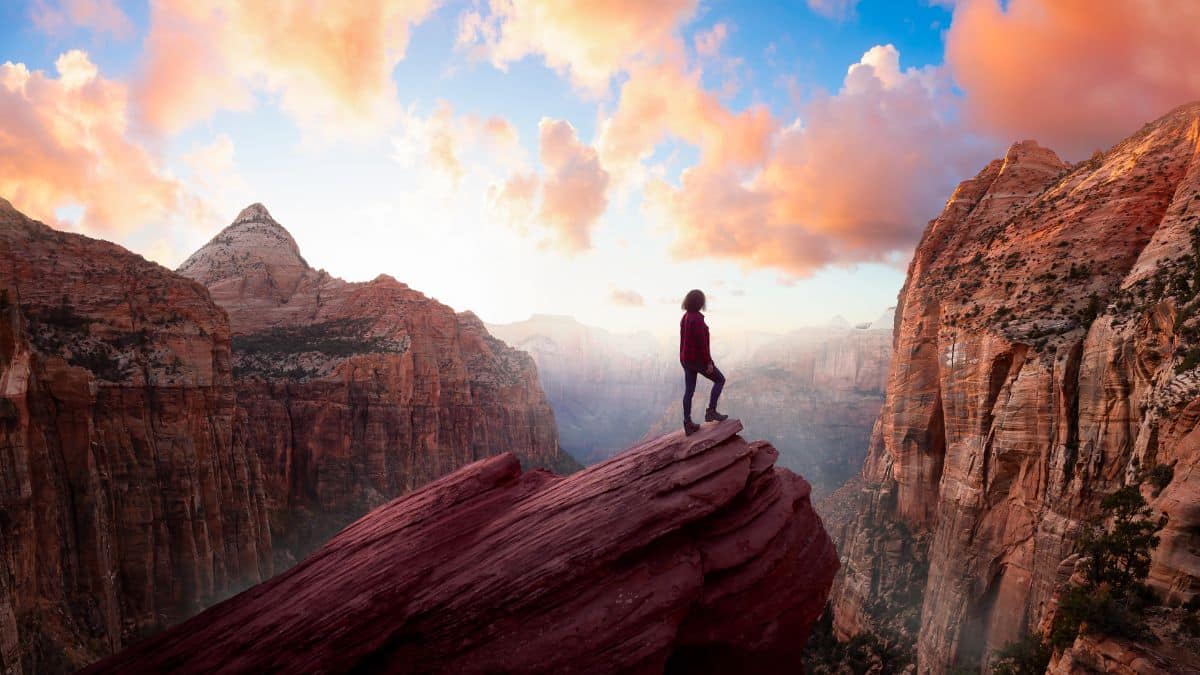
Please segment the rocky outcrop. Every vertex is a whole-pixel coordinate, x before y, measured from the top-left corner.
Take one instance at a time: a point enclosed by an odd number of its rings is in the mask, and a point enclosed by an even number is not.
[[[1154,556],[1150,583],[1168,605],[1190,599],[1200,591],[1200,515],[1194,498],[1200,488],[1200,326],[1200,104],[1174,111],[1103,154],[1072,167],[1031,141],[1019,143],[957,189],[940,217],[930,223],[911,263],[898,308],[898,331],[885,404],[871,444],[849,521],[836,530],[845,568],[835,592],[836,628],[841,636],[904,630],[902,616],[911,610],[919,619],[898,642],[914,640],[920,672],[943,673],[952,665],[987,664],[994,650],[1038,624],[1056,590],[1056,569],[1075,547],[1081,522],[1095,516],[1100,498],[1125,484],[1143,482],[1145,495],[1169,520]]]
[[[362,517],[300,564],[273,579],[87,670],[91,673],[155,672],[396,672],[419,673],[797,672],[808,631],[821,611],[837,565],[836,552],[811,507],[807,482],[773,465],[776,455],[771,445],[742,441],[739,422],[729,419],[687,439],[679,433],[654,440],[564,479],[543,471],[522,472],[516,457],[507,454],[477,462]]]
[[[272,575],[266,501],[256,454],[246,452],[232,385],[229,326],[224,313],[212,303],[205,288],[112,244],[56,231],[28,219],[0,199],[0,672],[67,672]]]
[[[570,467],[573,461],[559,449],[552,411],[540,387],[532,359],[491,336],[473,313],[458,313],[384,274],[367,283],[350,283],[308,266],[292,236],[257,203],[244,210],[232,224],[180,266],[179,273],[203,283],[230,318],[238,405],[245,413],[245,441],[262,461],[278,567],[289,566],[366,511],[472,461],[505,451],[517,452],[529,466]]]

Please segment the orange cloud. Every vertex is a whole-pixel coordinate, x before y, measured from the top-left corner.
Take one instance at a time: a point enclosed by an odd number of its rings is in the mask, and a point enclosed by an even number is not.
[[[71,28],[80,27],[87,28],[100,33],[107,33],[119,39],[129,38],[133,32],[133,24],[124,12],[110,0],[62,0],[58,2],[51,0],[39,0],[31,7],[30,16],[34,24],[39,30],[52,35],[60,34]]]
[[[1192,65],[1200,61],[1200,2],[1143,2],[1136,0],[1010,0],[1003,9],[996,0],[961,0],[955,7],[946,41],[946,62],[965,94],[967,120],[1008,140],[1032,138],[1075,160],[1117,141],[1133,130],[1180,104],[1200,98],[1200,71]]]
[[[544,118],[539,122],[540,142],[540,159],[547,172],[542,187],[542,200],[538,215],[542,224],[554,232],[553,244],[562,250],[573,253],[590,248],[591,229],[607,207],[607,189],[610,175],[601,167],[596,151],[580,142],[573,126],[566,121]]]
[[[766,155],[776,123],[765,106],[758,105],[736,113],[726,108],[716,95],[703,89],[700,70],[688,72],[673,62],[634,66],[621,90],[619,104],[614,114],[603,122],[598,146],[605,166],[619,172],[627,171],[652,154],[656,146],[672,136],[701,148],[703,162],[707,164],[745,166],[761,162]]]
[[[909,248],[957,182],[986,159],[990,150],[953,120],[954,101],[945,74],[935,68],[899,70],[899,53],[891,45],[874,48],[848,70],[842,89],[835,95],[821,95],[802,107],[798,122],[775,131],[763,162],[740,169],[728,162],[704,162],[683,172],[678,187],[656,180],[647,187],[646,206],[677,231],[677,252],[684,257],[705,256],[738,260],[753,266],[776,267],[801,277],[824,265],[884,260]]]
[[[606,92],[612,76],[642,57],[655,57],[666,51],[679,51],[677,28],[696,11],[696,0],[528,0],[490,0],[487,12],[467,11],[460,16],[458,43],[460,47],[501,69],[529,55],[540,55],[549,67],[568,77],[581,90],[595,94]]]
[[[127,87],[102,77],[85,52],[74,50],[62,54],[56,61],[57,79],[39,71],[29,71],[24,64],[7,62],[0,66],[0,165],[0,193],[26,214],[51,223],[57,222],[56,211],[64,207],[82,208],[78,228],[100,235],[125,234],[151,223],[162,223],[198,205],[141,145],[131,140]]]
[[[410,27],[431,13],[436,0],[374,0],[333,4],[293,1],[264,3],[229,0],[156,0],[152,6],[144,69],[137,93],[147,122],[156,129],[174,133],[225,109],[239,110],[251,106],[256,88],[277,95],[280,107],[309,132],[320,137],[368,134],[386,127],[399,113],[391,72],[406,50]]]

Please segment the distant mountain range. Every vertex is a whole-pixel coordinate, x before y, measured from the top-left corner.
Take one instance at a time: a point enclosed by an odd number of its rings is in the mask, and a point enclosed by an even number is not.
[[[722,408],[740,417],[754,435],[770,440],[780,450],[780,464],[804,474],[819,493],[833,490],[860,468],[870,431],[882,401],[890,355],[894,308],[890,308],[876,320],[859,329],[837,316],[827,325],[778,334],[745,331],[722,325],[719,315],[710,316],[714,357],[729,380]],[[533,355],[544,392],[553,407],[563,447],[586,464],[599,461],[648,434],[658,434],[681,425],[682,376],[676,340],[659,340],[647,333],[622,335],[586,325],[566,316],[537,315],[523,322],[488,326],[490,333]],[[701,383],[694,410],[702,412],[707,395],[707,382]]]

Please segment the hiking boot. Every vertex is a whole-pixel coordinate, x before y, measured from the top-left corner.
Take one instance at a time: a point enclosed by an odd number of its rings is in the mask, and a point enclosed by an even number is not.
[[[707,409],[705,413],[705,422],[711,422],[715,421],[718,422],[728,419],[728,415],[722,414],[713,409]]]
[[[685,435],[689,436],[699,430],[699,425],[695,423],[690,420],[685,420],[683,426]]]

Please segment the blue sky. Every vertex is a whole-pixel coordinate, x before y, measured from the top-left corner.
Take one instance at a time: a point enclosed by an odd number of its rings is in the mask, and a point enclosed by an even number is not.
[[[759,2],[508,0],[245,4],[229,0],[133,2],[106,0],[40,0],[0,5],[0,105],[16,131],[0,138],[0,195],[52,225],[116,241],[173,267],[250,203],[260,201],[295,235],[310,263],[356,281],[387,273],[455,307],[501,323],[540,313],[568,314],[617,331],[671,332],[680,296],[693,286],[710,290],[715,323],[747,330],[783,331],[840,316],[868,321],[895,302],[908,256],[925,222],[936,216],[953,187],[1025,134],[1057,142],[1069,151],[1112,143],[1135,118],[1115,96],[1099,122],[1079,131],[1052,114],[989,116],[997,97],[1044,93],[1046,81],[995,77],[1041,53],[1055,54],[1060,68],[1079,68],[1082,87],[1097,55],[1079,52],[1070,39],[1088,39],[1088,11],[1032,0],[943,2],[863,0]],[[1150,109],[1195,94],[1192,80],[1148,81],[1143,73],[1114,73],[1117,90],[1145,91]],[[1129,42],[1136,50],[1189,50],[1186,39],[1145,30]],[[1135,4],[1114,3],[1130,26],[1164,24]],[[1027,55],[1010,50],[1014,33],[1029,37]],[[972,50],[976,44],[1006,45],[1001,52]]]

